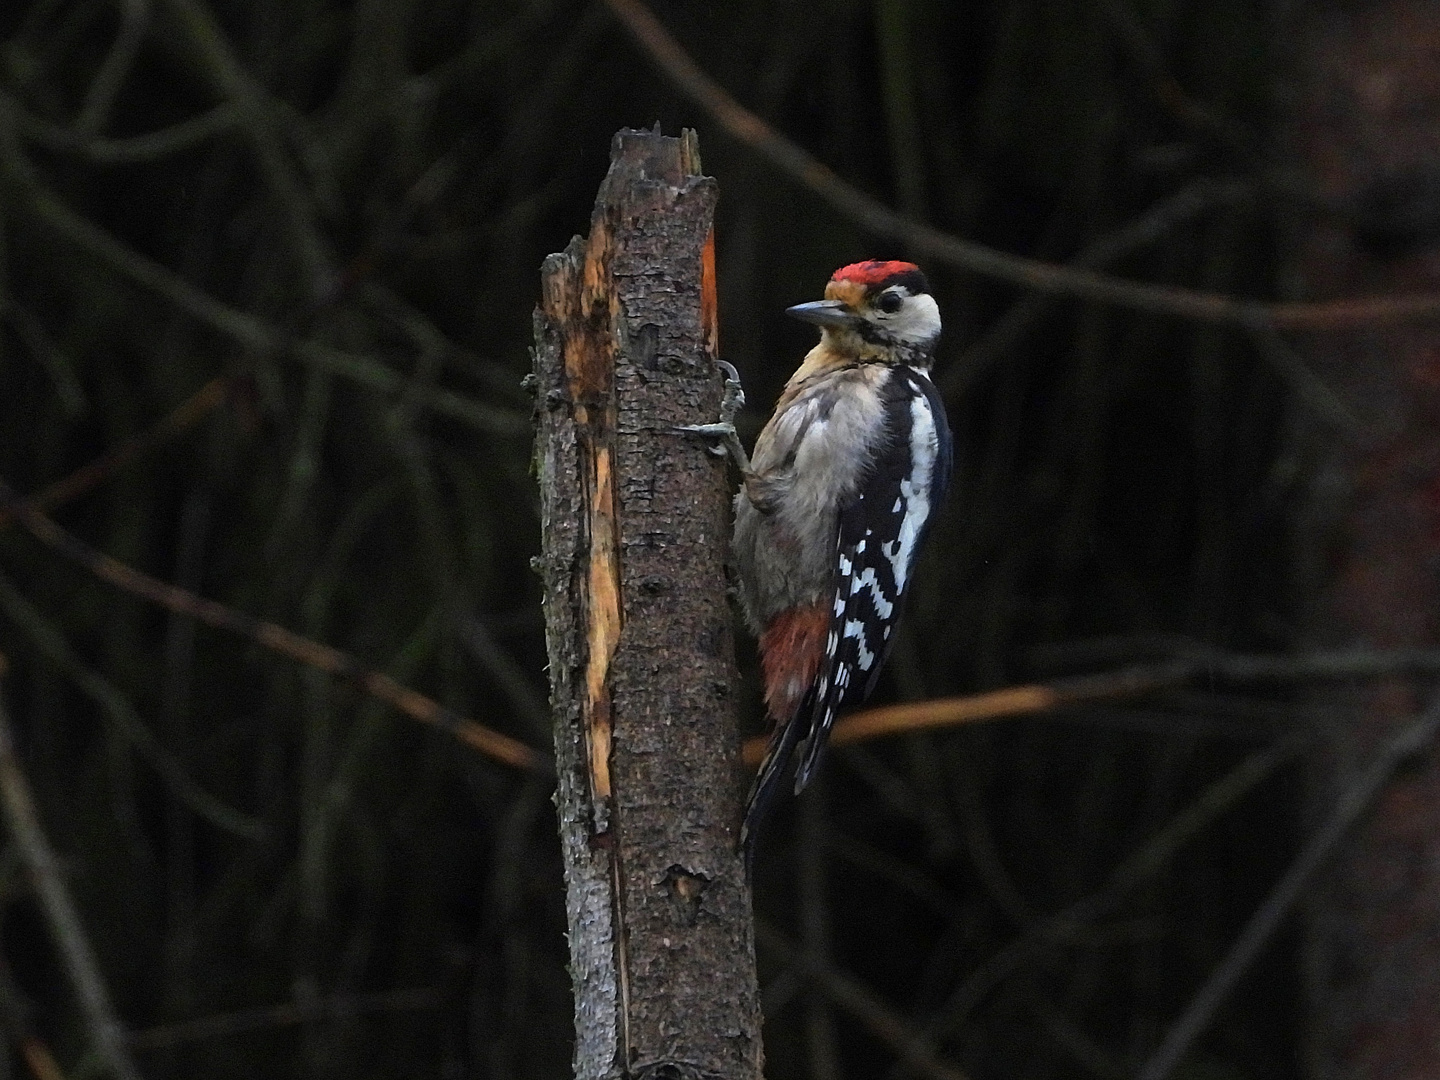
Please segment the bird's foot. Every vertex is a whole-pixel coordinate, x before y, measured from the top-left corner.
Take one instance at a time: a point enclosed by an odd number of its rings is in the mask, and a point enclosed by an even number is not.
[[[737,370],[729,362],[717,361],[726,376],[719,421],[715,423],[677,426],[673,430],[680,433],[697,435],[708,442],[707,450],[717,456],[730,456],[745,474],[750,471],[750,463],[734,425],[734,417],[746,401]]]

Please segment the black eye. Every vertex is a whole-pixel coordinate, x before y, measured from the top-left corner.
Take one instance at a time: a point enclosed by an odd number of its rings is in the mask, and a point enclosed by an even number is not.
[[[902,297],[896,293],[892,292],[887,292],[880,297],[877,303],[878,308],[883,312],[891,314],[899,311],[903,302]]]

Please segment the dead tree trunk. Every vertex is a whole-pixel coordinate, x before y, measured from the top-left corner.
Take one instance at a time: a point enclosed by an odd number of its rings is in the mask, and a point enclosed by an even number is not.
[[[1431,0],[1382,0],[1358,5],[1329,0],[1316,4],[1289,3],[1277,37],[1292,53],[1282,116],[1294,162],[1306,168],[1327,202],[1350,211],[1333,218],[1306,217],[1296,228],[1292,278],[1309,298],[1434,289],[1440,282],[1440,93],[1440,11]],[[1361,435],[1342,448],[1328,432],[1310,516],[1298,523],[1310,639],[1318,644],[1432,648],[1440,639],[1440,410],[1440,327],[1421,325],[1327,335],[1304,344],[1317,373],[1342,393],[1361,421]],[[1306,965],[1310,996],[1309,1073],[1318,1078],[1409,1080],[1440,1076],[1440,758],[1433,751],[1394,777],[1310,899]],[[1393,731],[1417,711],[1435,690],[1398,679],[1385,686],[1316,694],[1326,726],[1313,762],[1315,802],[1323,813]]]
[[[718,189],[700,174],[695,137],[622,130],[613,143],[610,169],[597,198],[589,235],[546,259],[536,323],[537,459],[542,502],[543,570],[576,1028],[575,1075],[582,1080],[627,1076],[759,1079],[761,1062],[760,1024],[748,890],[737,851],[739,750],[733,642],[724,571],[730,519],[724,467],[673,426],[715,420],[723,386],[718,372],[712,218]]]

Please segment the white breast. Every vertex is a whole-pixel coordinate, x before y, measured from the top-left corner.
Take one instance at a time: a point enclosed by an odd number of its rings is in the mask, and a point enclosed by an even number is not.
[[[852,498],[858,481],[875,450],[871,444],[882,430],[882,404],[873,384],[885,376],[882,368],[868,366],[842,369],[810,379],[784,411],[774,416],[758,438],[752,460],[756,486],[775,507],[773,514],[760,514],[743,488],[736,501],[735,552],[745,605],[752,625],[762,627],[773,614],[788,607],[816,602],[826,595],[833,581],[838,506]]]

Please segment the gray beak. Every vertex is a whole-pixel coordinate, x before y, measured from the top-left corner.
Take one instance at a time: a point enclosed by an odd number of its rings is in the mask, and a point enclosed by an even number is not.
[[[822,300],[794,305],[786,309],[786,314],[801,320],[824,327],[839,327],[852,325],[858,317],[844,302],[836,300]]]

